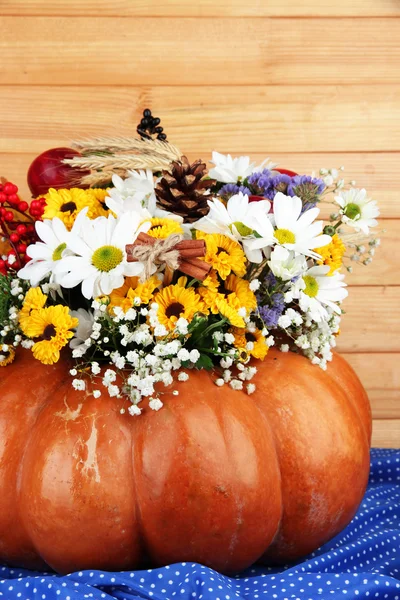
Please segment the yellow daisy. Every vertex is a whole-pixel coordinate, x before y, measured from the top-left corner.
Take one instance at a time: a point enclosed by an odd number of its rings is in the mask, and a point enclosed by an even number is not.
[[[341,268],[342,264],[342,258],[346,250],[346,248],[343,242],[337,233],[332,236],[332,241],[327,245],[323,247],[314,249],[315,252],[321,255],[322,260],[318,261],[318,264],[322,265],[322,264],[330,266],[330,270],[328,273],[329,276],[334,274],[333,273],[337,270]]]
[[[159,239],[165,239],[173,234],[183,234],[183,230],[180,224],[176,221],[172,219],[166,218],[152,218],[143,222],[146,223],[150,222],[151,226],[147,233],[149,236]]]
[[[29,288],[24,300],[23,305],[19,313],[19,324],[22,331],[27,336],[25,329],[29,322],[29,318],[32,310],[40,309],[44,307],[46,303],[47,299],[47,295],[43,294],[43,293],[40,287]]]
[[[216,290],[212,287],[205,288],[205,287],[199,289],[199,293],[206,304],[214,314],[220,312],[217,304],[217,300],[220,301],[224,300],[231,306],[237,310],[243,307],[246,308],[247,314],[256,308],[257,304],[256,298],[254,294],[250,289],[248,281],[236,276],[232,274],[228,276],[226,280]]]
[[[0,367],[5,367],[13,362],[15,358],[16,353],[14,348],[13,347],[9,347],[9,348],[6,354],[7,354],[6,358],[5,358],[2,360],[0,360]]]
[[[110,214],[114,214],[108,208],[105,203],[105,199],[108,195],[108,190],[100,188],[91,188],[86,191],[88,195],[92,195],[94,199],[93,208],[90,212],[89,217],[93,219],[102,216],[108,217]]]
[[[134,304],[135,298],[139,298],[141,304],[148,304],[152,298],[155,289],[160,286],[160,280],[155,276],[153,276],[141,284],[138,277],[129,277],[125,278],[124,285],[119,288],[114,290],[110,295],[110,301],[108,307],[109,312],[112,312],[114,307],[119,306],[126,312],[136,304]]]
[[[219,314],[227,319],[232,326],[240,328],[244,328],[245,324],[244,319],[238,314],[237,310],[230,305],[225,299],[217,298],[216,301],[216,305],[218,309]]]
[[[220,283],[217,272],[213,269],[211,269],[206,278],[202,281],[202,285],[209,290],[213,292],[217,292],[219,287]]]
[[[210,264],[218,273],[223,280],[232,272],[239,276],[243,276],[246,272],[246,257],[239,243],[221,234],[206,234],[197,230],[196,235],[197,239],[204,239],[206,243],[206,252],[205,261]]]
[[[69,230],[71,229],[79,212],[85,207],[89,207],[87,215],[90,219],[99,216],[95,213],[98,209],[98,201],[95,194],[92,194],[93,190],[84,190],[79,188],[63,189],[54,190],[52,187],[44,197],[46,200],[46,204],[43,216],[43,219],[50,219],[57,217],[62,221]]]
[[[232,328],[231,333],[235,336],[234,346],[240,350],[244,349],[252,356],[263,361],[268,351],[268,347],[265,338],[259,329],[257,329],[253,332],[249,332],[244,329]],[[247,350],[246,346],[248,342],[253,342],[253,350]]]
[[[248,314],[257,307],[257,302],[255,294],[251,291],[249,282],[248,281],[234,275],[230,275],[219,289],[219,293],[223,293],[231,303],[234,301],[242,307],[246,308]]]
[[[70,316],[68,307],[58,305],[46,308],[34,309],[31,313],[25,328],[25,334],[31,338],[41,338],[33,345],[32,350],[34,357],[44,364],[53,364],[59,360],[60,356],[60,349],[65,346],[74,334],[71,330],[77,327],[79,323],[78,319]]]
[[[205,313],[205,307],[199,296],[193,288],[185,288],[178,284],[168,286],[156,293],[154,297],[154,301],[159,306],[157,315],[160,323],[165,326],[168,331],[172,331],[175,327],[177,320],[182,317],[190,322],[196,313],[201,312]]]

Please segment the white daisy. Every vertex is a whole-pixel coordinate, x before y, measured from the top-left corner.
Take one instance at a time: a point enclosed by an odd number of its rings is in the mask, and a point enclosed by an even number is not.
[[[71,232],[67,230],[64,224],[59,218],[56,217],[51,220],[39,221],[36,222],[36,231],[41,241],[31,245],[27,248],[27,255],[32,258],[23,268],[19,270],[18,275],[21,279],[25,279],[29,280],[32,287],[36,287],[44,278],[50,275],[50,283],[57,281],[54,276],[53,271],[56,264],[65,256],[72,253],[67,248],[67,243]]]
[[[254,172],[259,171],[265,168],[271,168],[277,165],[270,162],[268,158],[263,161],[260,166],[256,166],[256,163],[250,163],[250,158],[247,156],[243,156],[236,158],[232,158],[230,154],[226,155],[213,151],[211,163],[216,166],[209,170],[209,175],[211,178],[223,183],[236,183],[242,181]]]
[[[156,198],[154,188],[154,180],[152,170],[130,171],[130,177],[123,179],[119,176],[114,174],[112,178],[114,188],[108,189],[108,195],[105,199],[106,205],[118,216],[124,213],[133,211],[140,213],[143,219],[152,217],[156,208]]]
[[[88,299],[110,294],[113,290],[123,285],[125,276],[135,276],[140,274],[143,269],[143,264],[139,262],[128,262],[125,247],[135,240],[141,221],[141,216],[136,213],[131,212],[123,214],[121,218],[117,220],[112,215],[91,220],[85,214],[80,220],[80,228],[77,234],[71,232],[68,242],[68,247],[75,255],[63,257],[55,266],[55,271],[63,287],[70,288],[74,287],[81,283],[83,296]]]
[[[248,243],[251,250],[258,248],[265,250],[266,247],[277,244],[287,249],[303,255],[318,259],[320,256],[311,250],[314,248],[321,247],[331,242],[331,236],[322,234],[323,226],[323,221],[314,222],[320,211],[316,207],[302,213],[302,202],[300,198],[286,196],[279,191],[274,197],[273,206],[273,215],[263,214],[257,214],[257,221],[256,230],[260,237]]]
[[[335,196],[335,201],[341,208],[340,212],[343,216],[342,218],[343,222],[367,235],[369,234],[369,228],[378,225],[376,218],[380,213],[376,202],[367,197],[367,193],[365,189],[357,189],[353,188],[349,190],[340,192],[339,196]]]
[[[253,249],[250,245],[250,242],[255,239],[255,233],[261,216],[266,216],[270,208],[270,203],[267,199],[259,202],[249,202],[249,197],[240,192],[231,197],[226,204],[219,199],[215,199],[208,202],[210,210],[208,214],[192,225],[193,227],[206,233],[217,233],[225,235],[232,239],[241,243],[246,253],[247,257],[251,262],[258,263],[262,261],[262,252],[257,248]],[[272,225],[269,239],[265,241],[265,247],[272,238]]]
[[[281,246],[275,246],[275,247],[271,254],[268,264],[273,274],[278,278],[284,281],[288,281],[291,280],[302,273],[307,269],[307,265],[304,255],[296,255],[292,252]]]
[[[336,313],[341,314],[340,306],[336,303],[343,301],[347,296],[348,292],[345,288],[344,275],[337,272],[330,276],[328,274],[331,268],[327,265],[310,267],[298,282],[298,296],[301,309],[309,313],[312,319],[317,322],[327,318],[328,314],[326,307],[330,307]]]
[[[78,319],[79,323],[74,335],[74,337],[69,344],[70,348],[74,350],[80,348],[81,346],[85,346],[84,342],[89,339],[92,333],[93,329],[94,317],[94,313],[86,310],[80,307],[77,311],[71,311],[71,316]]]

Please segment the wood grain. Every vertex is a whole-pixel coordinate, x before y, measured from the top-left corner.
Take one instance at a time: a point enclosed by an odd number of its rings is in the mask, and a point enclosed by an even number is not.
[[[44,84],[125,85],[129,82],[144,85],[193,85],[204,83],[209,85],[258,84],[261,80],[271,85],[303,84],[362,83],[374,84],[399,83],[400,77],[398,66],[400,51],[398,40],[400,36],[400,19],[366,19],[342,18],[338,27],[337,20],[319,19],[284,19],[280,22],[276,19],[261,18],[235,19],[150,17],[145,19],[112,17],[107,19],[96,17],[31,17],[5,16],[0,19],[0,49],[2,60],[0,84]],[[240,52],[236,51],[240,39]]]
[[[378,419],[383,419],[398,418],[400,411],[400,388],[395,390],[367,390],[372,409],[373,418]]]
[[[390,448],[400,448],[400,419],[384,419],[382,420],[374,420],[373,422],[372,447]]]
[[[342,319],[341,333],[338,339],[338,350],[344,352],[400,352],[400,320],[398,316],[400,308],[400,287],[376,287],[364,286],[349,288],[349,296],[342,305],[346,313]],[[379,372],[375,371],[374,361],[370,361],[371,367],[379,377]]]
[[[209,153],[212,148],[233,153],[256,153],[353,152],[400,151],[400,85],[358,86],[317,86],[143,87],[4,86],[1,90],[0,136],[0,152],[41,152],[45,148],[62,144],[71,137],[110,134],[133,134],[143,109],[150,105],[160,117],[169,138],[185,152]]]
[[[299,16],[319,17],[324,16],[354,16],[358,17],[385,16],[396,16],[400,14],[400,8],[397,0],[354,0],[350,2],[346,0],[300,0],[250,0],[202,0],[198,2],[188,3],[184,0],[168,0],[167,2],[159,0],[114,0],[110,2],[106,0],[56,0],[2,0],[0,7],[0,15],[57,15],[100,16],[166,16],[215,17],[224,18],[228,17]]]
[[[252,154],[252,159],[259,165],[268,155],[281,166],[289,168],[301,174],[308,174],[314,171],[318,172],[319,167],[337,168],[344,164],[345,168],[343,175],[347,181],[354,179],[358,187],[365,187],[372,198],[378,200],[381,213],[380,219],[400,218],[400,210],[398,172],[398,166],[400,162],[400,153],[347,153],[331,154],[327,153],[315,154],[274,153],[271,148],[263,154]],[[18,183],[24,197],[29,198],[29,191],[26,184],[26,174],[30,164],[35,157],[37,153],[19,153],[0,153],[0,170],[1,174]],[[328,217],[331,211],[329,205],[321,205],[321,216],[324,218]],[[202,159],[208,162],[211,158],[211,149],[201,154]],[[191,160],[199,159],[199,153],[193,152],[185,152]],[[69,145],[69,139],[58,141],[64,145]],[[245,154],[244,150],[237,154]],[[41,151],[48,147],[42,146]],[[381,226],[386,227],[385,222]]]
[[[369,392],[376,392],[383,395],[393,391],[400,390],[400,371],[398,367],[400,359],[400,354],[394,353],[361,353],[346,353],[345,358],[355,370],[363,382],[363,384]],[[398,399],[400,401],[400,395]]]

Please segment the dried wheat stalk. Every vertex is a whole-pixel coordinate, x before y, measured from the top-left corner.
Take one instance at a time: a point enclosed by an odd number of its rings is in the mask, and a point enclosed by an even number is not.
[[[163,156],[170,159],[171,162],[180,159],[181,153],[177,147],[167,142],[150,139],[143,139],[119,137],[114,137],[108,138],[100,137],[87,140],[77,141],[72,142],[72,146],[76,148],[81,152],[87,154],[105,151],[115,153],[124,153],[129,152],[137,154],[149,154]]]
[[[86,170],[104,170],[108,171],[121,170],[126,171],[134,169],[149,169],[155,171],[167,168],[171,163],[171,159],[154,155],[116,154],[103,156],[91,155],[89,156],[75,157],[71,159],[65,159],[63,162],[71,166]]]
[[[77,183],[93,186],[106,184],[111,181],[112,174],[116,173],[123,177],[128,175],[128,170],[147,169],[154,171],[167,169],[173,161],[181,159],[181,153],[177,147],[164,141],[149,139],[142,139],[116,137],[112,138],[96,138],[73,142],[73,146],[85,155],[63,160],[64,163],[81,170],[91,170],[90,175],[77,176]],[[102,155],[102,151],[108,153]]]

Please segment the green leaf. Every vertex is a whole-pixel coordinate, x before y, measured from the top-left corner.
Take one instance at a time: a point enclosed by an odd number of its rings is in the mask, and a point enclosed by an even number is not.
[[[8,311],[11,301],[12,297],[10,293],[11,289],[11,278],[0,274],[0,326],[8,320]]]
[[[200,369],[211,370],[214,366],[212,359],[207,355],[203,353],[201,353],[199,358],[195,365],[195,369]]]

